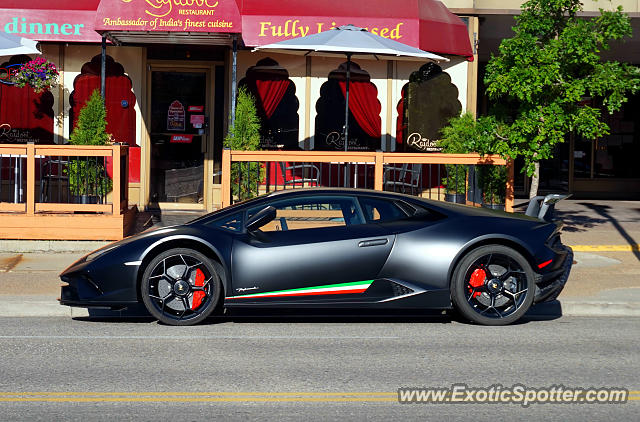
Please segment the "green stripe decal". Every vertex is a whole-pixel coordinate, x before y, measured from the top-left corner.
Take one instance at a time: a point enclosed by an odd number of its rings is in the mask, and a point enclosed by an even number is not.
[[[366,280],[364,281],[350,282],[307,287],[281,290],[234,296],[227,297],[227,299],[233,299],[264,296],[267,295],[271,296],[282,295],[288,295],[310,293],[319,290],[324,290],[318,293],[325,293],[326,290],[329,294],[333,291],[348,290],[346,291],[355,290],[366,290],[373,282],[373,280]]]

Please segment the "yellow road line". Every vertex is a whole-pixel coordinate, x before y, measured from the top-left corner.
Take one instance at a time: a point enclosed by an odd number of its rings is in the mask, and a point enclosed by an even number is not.
[[[187,402],[191,403],[234,402],[305,402],[309,403],[350,402],[397,402],[397,392],[0,392],[0,403],[15,402],[59,402],[92,403],[101,402],[108,403]],[[640,391],[629,391],[628,401],[640,401]]]
[[[92,403],[100,402],[107,403],[129,403],[162,402],[199,403],[222,402],[241,402],[245,403],[258,402],[297,402],[318,403],[341,402],[397,402],[397,397],[287,397],[210,397],[192,398],[186,397],[182,398],[174,397],[131,397],[127,398],[109,397],[46,397],[42,398],[32,397],[28,398],[20,397],[13,397],[9,398],[0,398],[0,403],[5,402],[43,402]],[[627,401],[640,401],[640,397],[629,397]]]
[[[321,392],[316,392],[0,392],[0,397],[7,396],[104,396],[397,396],[397,392]]]
[[[320,391],[310,392],[301,392],[297,391],[287,392],[234,392],[224,391],[216,392],[151,392],[127,392],[123,391],[119,392],[32,392],[28,391],[22,392],[4,392],[0,391],[0,397],[5,396],[70,396],[74,395],[81,396],[395,396],[398,392],[324,392]],[[640,395],[640,390],[630,390],[629,395]]]
[[[574,252],[621,252],[636,251],[640,251],[640,244],[627,244],[625,245],[570,245]]]
[[[0,402],[108,402],[188,402],[192,403],[197,402],[296,402],[397,402],[397,394],[393,397],[201,397],[197,398],[187,397],[39,397],[12,397],[4,398],[0,397]]]

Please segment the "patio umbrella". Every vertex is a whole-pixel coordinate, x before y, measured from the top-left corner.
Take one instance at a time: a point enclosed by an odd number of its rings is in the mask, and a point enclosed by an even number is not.
[[[21,54],[41,54],[37,47],[37,41],[25,38],[4,32],[0,32],[0,56],[9,56]]]
[[[376,35],[362,28],[351,25],[346,25],[304,37],[295,38],[257,47],[252,51],[270,51],[276,53],[299,54],[305,56],[309,55],[347,57],[345,104],[345,124],[344,128],[345,144],[345,151],[348,151],[348,139],[349,127],[348,123],[349,109],[349,88],[351,56],[356,55],[363,58],[376,59],[383,57],[403,58],[403,60],[424,61],[430,60],[438,62],[450,60],[444,57],[412,47],[396,41]]]

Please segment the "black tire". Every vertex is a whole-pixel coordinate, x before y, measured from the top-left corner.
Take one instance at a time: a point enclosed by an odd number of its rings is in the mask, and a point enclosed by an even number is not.
[[[533,303],[535,292],[535,280],[533,271],[528,261],[519,253],[513,249],[502,245],[486,245],[473,250],[463,257],[454,272],[451,284],[451,299],[456,310],[465,318],[477,324],[495,326],[511,324],[519,319],[526,313]]]
[[[200,323],[210,315],[219,304],[222,290],[220,275],[208,257],[196,250],[184,248],[175,248],[161,253],[151,260],[144,271],[141,282],[141,294],[145,306],[152,316],[161,322],[168,325],[185,326]]]

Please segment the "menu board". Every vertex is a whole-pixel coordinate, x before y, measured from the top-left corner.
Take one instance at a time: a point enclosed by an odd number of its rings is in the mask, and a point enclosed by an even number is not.
[[[170,105],[168,109],[167,118],[167,130],[172,131],[185,131],[185,109],[181,102],[174,100]]]

